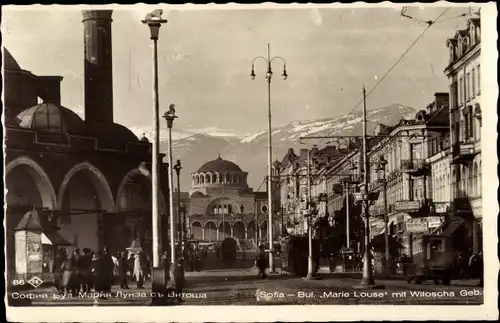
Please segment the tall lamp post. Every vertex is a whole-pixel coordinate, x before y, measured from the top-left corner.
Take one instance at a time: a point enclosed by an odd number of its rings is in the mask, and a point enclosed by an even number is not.
[[[315,205],[313,205],[311,194],[312,192],[311,181],[312,183],[311,166],[311,160],[310,151],[308,148],[307,163],[307,184],[308,188],[307,201],[307,208],[306,213],[307,219],[308,241],[308,270],[307,274],[306,279],[314,279],[315,275],[313,261],[312,233],[312,219],[315,212]]]
[[[177,269],[176,246],[176,218],[174,204],[174,198],[173,193],[174,189],[173,178],[173,169],[172,146],[172,132],[173,122],[177,117],[175,114],[175,105],[171,104],[168,111],[163,115],[167,122],[168,132],[168,161],[169,183],[169,189],[170,223],[170,260],[173,270]]]
[[[241,245],[242,253],[242,258],[244,261],[245,257],[245,243],[243,243],[242,247]],[[244,206],[242,205],[240,205],[240,213],[243,220],[244,209]],[[244,237],[246,238],[246,232]],[[246,240],[245,238],[244,240]]]
[[[367,123],[366,118],[366,90],[363,85],[363,104],[362,127],[363,130],[362,139],[363,173],[362,210],[364,221],[364,246],[365,246],[363,262],[363,275],[360,284],[356,288],[372,289],[377,288],[383,288],[383,286],[375,285],[370,247],[369,222],[369,209],[370,203],[374,200],[376,200],[373,195],[368,193],[369,172],[368,153],[367,131],[366,126]]]
[[[257,59],[261,59],[265,61],[267,66],[266,80],[268,84],[268,178],[271,179],[272,173],[272,139],[271,116],[271,82],[273,73],[271,67],[272,63],[276,58],[282,61],[284,66],[282,76],[285,81],[288,76],[286,69],[286,61],[282,57],[276,56],[271,58],[270,51],[270,44],[268,44],[267,58],[262,56],[255,57],[252,61],[252,66],[251,75],[252,80],[255,79],[255,75],[254,64]],[[273,245],[273,230],[272,226],[273,222],[272,219],[273,215],[272,198],[272,185],[271,180],[268,180],[268,233],[270,245],[269,264],[269,272],[275,272],[274,264]]]
[[[152,233],[153,265],[153,290],[161,290],[165,288],[166,268],[160,269],[160,262],[162,250],[160,234],[159,228],[161,227],[159,212],[159,192],[160,188],[159,177],[159,103],[158,76],[158,57],[157,42],[159,38],[159,30],[162,24],[167,23],[167,20],[161,17],[163,11],[160,9],[147,14],[145,18],[142,22],[150,27],[150,38],[153,42],[153,122],[154,128],[152,144],[152,222]],[[159,282],[157,277],[163,277]]]
[[[182,228],[183,222],[181,218],[181,202],[180,181],[180,173],[182,169],[181,160],[177,159],[176,163],[173,167],[176,173],[177,177],[177,213],[178,221],[179,221],[177,226],[178,228],[179,239],[178,239],[182,252],[184,249],[183,230]]]
[[[389,263],[390,259],[389,248],[389,243],[388,222],[388,218],[387,195],[386,171],[386,167],[388,163],[381,154],[378,164],[377,170],[382,172],[383,189],[384,209],[384,229],[385,251],[385,257],[384,270],[386,274],[389,274]]]

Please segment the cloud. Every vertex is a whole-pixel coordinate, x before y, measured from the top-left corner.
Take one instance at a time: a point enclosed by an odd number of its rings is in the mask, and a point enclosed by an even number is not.
[[[174,53],[168,57],[168,60],[172,60],[176,61],[185,60],[190,58],[190,55],[186,54],[178,53]]]
[[[316,8],[312,8],[314,9],[311,9],[310,14],[309,14],[312,21],[316,26],[321,26],[323,23],[323,19],[319,11],[320,10]]]

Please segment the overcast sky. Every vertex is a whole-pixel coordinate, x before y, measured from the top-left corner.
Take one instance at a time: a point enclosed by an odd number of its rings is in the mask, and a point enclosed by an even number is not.
[[[215,126],[247,133],[265,129],[267,121],[267,90],[264,78],[265,64],[259,60],[256,64],[257,79],[250,81],[249,74],[253,56],[266,55],[267,43],[271,42],[271,55],[281,56],[286,60],[289,77],[287,81],[281,80],[282,65],[280,61],[273,62],[274,75],[272,87],[273,125],[280,126],[296,120],[332,117],[347,113],[359,102],[363,83],[370,89],[427,26],[414,20],[402,18],[398,9],[385,8],[305,9],[231,10],[166,10],[165,15],[169,22],[161,28],[159,41],[160,95],[161,110],[166,110],[170,103],[176,103],[179,118],[176,126],[184,128],[202,128]],[[81,113],[83,109],[83,27],[80,10],[43,9],[21,11],[2,8],[3,42],[22,68],[40,75],[62,75],[62,102],[64,106]],[[114,105],[115,121],[128,126],[147,126],[151,124],[152,54],[148,28],[140,22],[147,10],[115,10],[113,14],[113,47]],[[368,108],[377,108],[394,103],[423,108],[431,101],[435,92],[447,91],[447,81],[443,73],[449,57],[445,45],[446,39],[453,36],[458,27],[464,26],[466,18],[454,18],[470,9],[454,7],[441,18],[442,22],[435,24],[375,91],[368,97]],[[425,20],[435,19],[445,9],[441,7],[409,7],[407,14]]]

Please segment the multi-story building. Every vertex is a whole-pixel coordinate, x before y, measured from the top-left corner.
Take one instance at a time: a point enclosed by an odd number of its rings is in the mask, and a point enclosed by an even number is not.
[[[444,221],[444,217],[435,215],[433,200],[434,176],[432,172],[432,165],[428,162],[427,157],[436,154],[437,150],[445,149],[446,143],[445,139],[449,133],[448,112],[448,93],[436,93],[434,101],[423,110],[419,111],[413,120],[402,120],[398,125],[383,129],[380,135],[387,136],[369,151],[370,174],[369,191],[378,193],[378,199],[370,209],[372,228],[371,233],[372,237],[383,232],[384,225],[383,216],[387,211],[390,234],[399,239],[409,250],[411,235],[429,233]],[[387,202],[383,201],[386,196]]]
[[[481,87],[480,59],[481,45],[481,33],[480,16],[468,18],[465,29],[457,31],[453,38],[449,39],[446,44],[449,49],[450,56],[449,63],[444,72],[449,79],[450,97],[450,109],[449,113],[451,136],[451,180],[452,185],[451,196],[452,202],[450,215],[456,219],[454,227],[458,229],[461,225],[465,229],[463,238],[476,251],[481,250],[482,222],[481,183],[481,107],[480,103]]]
[[[319,217],[328,215],[327,198],[321,202],[317,199],[322,194],[328,193],[328,188],[324,171],[325,166],[334,163],[345,155],[346,151],[335,146],[327,146],[321,150],[315,147],[310,150],[306,149],[301,149],[298,157],[291,148],[281,161],[280,174],[280,198],[283,212],[286,213],[287,223],[286,225],[289,232],[295,234],[305,234],[307,231],[307,220],[304,213],[305,204],[310,194],[312,200],[316,202]],[[310,167],[308,172],[308,164]]]

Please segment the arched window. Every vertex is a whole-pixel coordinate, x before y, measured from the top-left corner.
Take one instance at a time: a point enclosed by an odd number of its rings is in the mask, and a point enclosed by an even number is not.
[[[200,184],[199,176],[197,174],[195,177],[195,182],[197,185]]]
[[[206,176],[206,183],[209,184],[211,183],[211,176],[212,175],[208,174]]]
[[[218,183],[217,182],[217,178],[216,174],[212,174],[211,178],[212,176],[212,182],[211,180],[212,184]]]
[[[200,184],[204,184],[204,179],[205,179],[204,175],[200,175]]]

